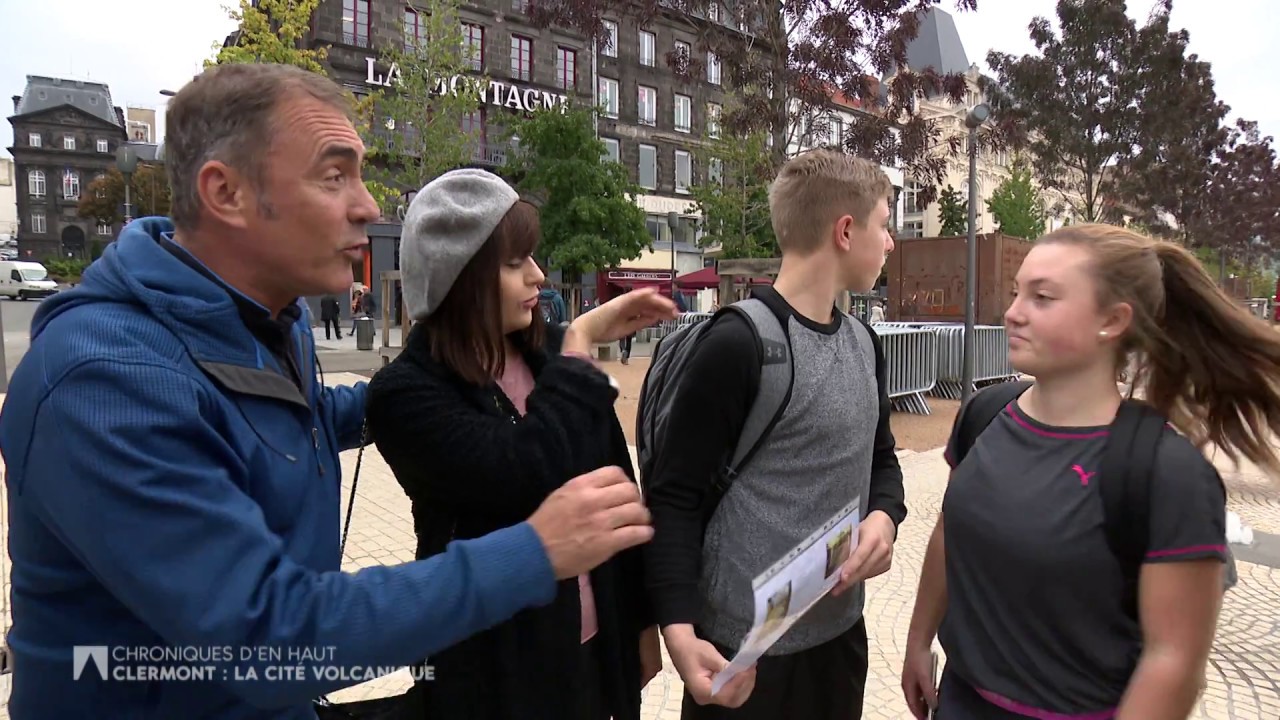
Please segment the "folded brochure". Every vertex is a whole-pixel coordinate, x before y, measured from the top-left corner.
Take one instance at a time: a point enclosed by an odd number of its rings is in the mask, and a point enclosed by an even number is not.
[[[798,620],[839,583],[839,570],[856,547],[860,505],[860,496],[855,498],[810,535],[752,581],[755,611],[754,623],[733,660],[713,678],[712,695],[718,693],[730,679],[748,668],[774,644]]]

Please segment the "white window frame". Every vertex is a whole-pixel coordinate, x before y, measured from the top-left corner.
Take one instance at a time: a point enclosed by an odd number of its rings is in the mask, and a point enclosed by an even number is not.
[[[29,133],[28,142],[30,147],[42,147],[42,138],[41,134],[37,133]]]
[[[76,150],[76,140],[74,136],[70,135],[63,135],[63,150]]]
[[[721,129],[721,118],[723,109],[721,105],[717,103],[708,103],[707,112],[707,132],[709,137],[715,139],[720,137]]]
[[[659,178],[657,158],[657,146],[645,144],[639,144],[637,181],[639,186],[644,189],[651,190],[656,190],[659,182]],[[652,180],[651,184],[645,184],[644,179],[644,171],[646,154],[652,159]]]
[[[707,81],[712,84],[717,86],[721,84],[721,69],[719,57],[713,52],[708,51],[707,56]]]
[[[81,190],[80,185],[80,177],[78,172],[73,170],[65,170],[63,176],[63,195],[64,199],[79,199]]]
[[[603,159],[607,161],[617,162],[621,162],[620,151],[620,142],[617,138],[602,137],[601,140],[604,144],[606,149],[605,154]]]
[[[45,197],[47,189],[45,172],[42,170],[30,170],[28,173],[28,192],[31,197],[37,197],[41,198]]]
[[[96,230],[97,235],[102,236],[108,236],[112,235],[112,229],[110,225],[103,223],[98,223]]]
[[[31,224],[31,229],[33,233],[43,234],[47,232],[47,217],[42,209],[37,211],[32,211],[30,216]]]
[[[673,111],[673,117],[674,127],[677,132],[686,133],[690,133],[692,126],[692,97],[677,93],[674,94]]]
[[[638,35],[639,37],[639,61],[641,65],[651,67],[655,66],[656,56],[656,35],[650,31],[640,30]]]
[[[100,153],[109,153],[109,141],[105,139],[98,139],[96,143],[97,151]]]
[[[688,151],[682,150],[676,150],[674,154],[675,163],[674,174],[675,192],[681,194],[688,194],[690,186],[692,185],[692,156]]]
[[[619,81],[615,79],[601,76],[599,79],[599,86],[598,91],[600,103],[603,107],[603,111],[606,117],[613,118],[617,118],[619,113]]]
[[[652,126],[656,125],[657,109],[657,92],[656,88],[641,85],[637,87],[637,116],[639,124]]]
[[[618,41],[619,31],[618,24],[614,21],[606,20],[602,22],[607,32],[607,39],[600,49],[600,54],[607,57],[617,58],[618,49]]]

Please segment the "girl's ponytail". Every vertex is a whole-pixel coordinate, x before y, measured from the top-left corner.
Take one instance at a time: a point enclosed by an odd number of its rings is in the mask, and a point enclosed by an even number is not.
[[[1280,477],[1280,460],[1272,444],[1280,435],[1280,332],[1252,314],[1221,290],[1190,252],[1178,245],[1155,241],[1127,229],[1104,225],[1075,225],[1050,233],[1041,240],[1085,247],[1093,256],[1100,305],[1127,302],[1133,309],[1133,321],[1121,345],[1120,367],[1131,367],[1134,391],[1162,412],[1199,447],[1213,443],[1237,463],[1241,456]]]

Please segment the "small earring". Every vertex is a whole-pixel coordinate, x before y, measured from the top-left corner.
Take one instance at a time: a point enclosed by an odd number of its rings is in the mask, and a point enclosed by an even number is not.
[[[1109,334],[1105,331],[1099,331],[1098,335],[1100,336],[1098,337],[1106,338]]]

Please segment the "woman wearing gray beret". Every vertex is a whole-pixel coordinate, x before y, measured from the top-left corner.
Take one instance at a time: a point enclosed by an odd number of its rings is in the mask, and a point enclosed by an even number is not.
[[[546,325],[537,309],[543,273],[532,257],[541,234],[537,211],[500,178],[483,170],[465,169],[444,174],[418,192],[406,215],[400,249],[403,303],[415,322],[401,354],[372,380],[367,416],[372,438],[412,502],[418,559],[440,553],[451,540],[475,538],[522,521],[553,491],[573,477],[609,465],[621,466],[634,479],[624,435],[614,409],[617,386],[591,359],[591,349],[676,315],[674,303],[652,292],[633,292],[581,315],[566,328]],[[432,720],[471,720],[639,720],[641,689],[661,669],[657,631],[644,588],[638,548],[624,552],[584,576],[563,582],[550,605],[529,609],[424,661],[434,667],[434,679],[414,686]]]

